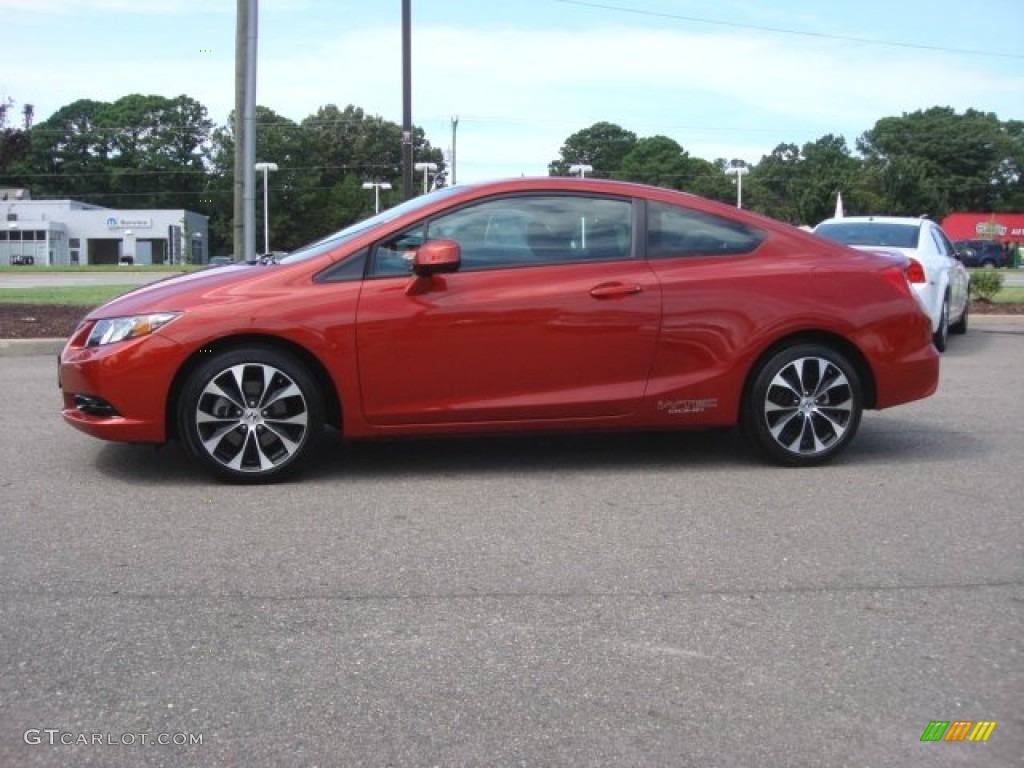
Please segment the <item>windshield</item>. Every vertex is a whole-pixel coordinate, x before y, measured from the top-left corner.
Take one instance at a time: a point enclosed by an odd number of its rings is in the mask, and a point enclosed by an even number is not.
[[[280,263],[293,263],[318,256],[335,248],[371,229],[388,223],[406,214],[462,191],[463,187],[447,187],[419,196],[360,221],[300,248],[279,259]]]
[[[882,246],[917,249],[920,230],[920,225],[885,222],[851,222],[838,221],[819,225],[813,232],[818,235],[834,241],[853,246]]]

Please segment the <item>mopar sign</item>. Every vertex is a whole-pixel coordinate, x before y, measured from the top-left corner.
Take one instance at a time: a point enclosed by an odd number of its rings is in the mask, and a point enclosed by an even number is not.
[[[152,227],[152,218],[127,218],[111,216],[106,219],[106,227],[109,229],[147,229]]]

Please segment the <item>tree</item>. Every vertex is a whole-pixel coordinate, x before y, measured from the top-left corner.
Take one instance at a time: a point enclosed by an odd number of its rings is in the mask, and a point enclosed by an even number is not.
[[[842,193],[846,213],[871,212],[877,210],[876,203],[879,197],[872,190],[872,177],[866,173],[863,162],[852,155],[843,137],[829,134],[798,148],[793,144],[780,144],[756,165],[751,175],[751,187],[757,191],[758,208],[761,212],[789,223],[812,225],[834,214],[837,195]]]
[[[721,202],[733,203],[735,199],[735,192],[733,186],[733,179],[725,174],[725,170],[729,164],[723,159],[718,159],[712,162],[697,158],[690,158],[689,163],[692,176],[689,184],[684,191]]]
[[[844,203],[852,212],[856,211],[862,198],[855,182],[860,169],[860,162],[853,157],[843,137],[829,134],[813,142],[806,143],[801,150],[800,177],[799,191],[795,197],[797,219],[793,222],[812,225],[834,214],[837,195],[843,193]]]
[[[401,184],[401,126],[377,116],[366,115],[361,108],[350,105],[343,110],[328,104],[297,124],[266,107],[256,107],[256,160],[277,163],[279,171],[269,174],[272,250],[291,250],[373,213],[374,199],[361,188],[364,181],[386,181],[394,185],[393,200],[399,200]],[[232,115],[226,127],[214,131],[211,179],[207,197],[216,210],[210,230],[214,250],[231,251],[235,136],[231,127],[234,123]],[[414,128],[414,152],[417,159],[443,164],[441,151],[430,146],[421,128]],[[262,231],[263,206],[257,206],[256,225]]]
[[[206,117],[206,108],[184,94],[172,100],[161,96],[133,94],[104,105],[97,111],[97,123],[108,138],[110,147],[109,166],[111,191],[121,207],[187,208],[196,203],[196,188],[202,184],[213,122]]]
[[[393,185],[392,197],[397,201],[402,184],[402,130],[400,125],[378,116],[367,115],[361,108],[349,104],[342,110],[330,103],[303,120],[301,126],[307,135],[315,162],[312,168],[313,180],[318,192],[317,203],[323,219],[331,222],[332,230],[373,213],[374,199],[362,190],[362,182],[385,181]],[[431,147],[422,128],[413,127],[413,154],[416,162],[433,162],[442,170],[444,163],[442,151]],[[418,195],[422,188],[417,184],[414,189]]]
[[[992,210],[1000,212],[1024,211],[1024,121],[1014,120],[1005,122],[1002,127],[1006,149],[1004,159],[999,163],[994,182],[999,190],[999,197]]]
[[[688,154],[675,140],[661,135],[638,140],[628,154],[624,156],[615,177],[622,180],[637,182],[674,189],[685,189],[692,177]]]
[[[30,133],[30,145],[25,161],[26,171],[31,172],[33,193],[38,197],[50,195],[105,202],[101,199],[110,193],[109,180],[105,172],[111,153],[111,139],[100,126],[99,116],[103,103],[83,98],[61,108],[45,121],[36,125]]]
[[[915,215],[926,214],[938,220],[953,210],[991,211],[999,207],[1006,195],[1014,193],[1004,173],[1008,162],[1012,164],[1021,149],[995,115],[969,109],[962,115],[947,107],[934,107],[927,110],[881,119],[858,139],[857,146],[882,180],[889,212]]]
[[[8,126],[8,110],[15,104],[11,98],[4,101],[0,100],[0,174],[16,173],[18,162],[27,155],[29,147],[29,131],[31,125],[32,105],[25,105],[25,121],[23,129],[12,128]]]
[[[316,213],[311,198],[316,185],[315,176],[310,169],[312,154],[308,136],[299,125],[266,107],[257,106],[255,110],[256,161],[273,162],[278,166],[278,171],[269,173],[267,179],[271,216],[270,229],[272,250],[291,250],[308,241],[309,219]],[[207,199],[211,200],[211,252],[229,252],[232,247],[234,157],[235,139],[233,128],[235,123],[232,113],[225,127],[217,129],[213,134],[212,169],[215,174],[208,189]],[[254,221],[257,231],[263,232],[263,206],[257,204]],[[264,176],[256,174],[257,194],[262,200]],[[262,239],[257,237],[259,252],[263,247]],[[323,233],[322,227],[315,232]]]
[[[637,139],[635,134],[613,123],[599,122],[568,137],[560,151],[560,158],[549,163],[549,176],[569,175],[569,167],[574,164],[584,164],[592,166],[594,175],[605,177],[617,177],[621,169],[622,160],[636,147]]]
[[[763,156],[752,172],[751,184],[757,186],[761,212],[783,221],[794,223],[802,223],[796,202],[796,195],[801,183],[801,165],[802,159],[799,149],[795,144],[778,144],[769,155]]]
[[[41,196],[51,195],[76,198],[112,207],[135,208],[184,208],[196,203],[196,193],[203,185],[210,132],[213,124],[206,117],[206,108],[187,96],[171,98],[133,94],[109,103],[81,99],[60,109],[48,119],[32,128],[26,164],[32,171],[33,190]]]

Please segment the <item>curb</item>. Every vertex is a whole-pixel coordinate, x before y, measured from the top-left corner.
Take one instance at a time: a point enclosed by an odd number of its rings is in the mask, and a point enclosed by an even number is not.
[[[66,342],[66,338],[39,338],[37,339],[0,339],[0,358],[7,357],[41,356],[46,355],[57,356]]]

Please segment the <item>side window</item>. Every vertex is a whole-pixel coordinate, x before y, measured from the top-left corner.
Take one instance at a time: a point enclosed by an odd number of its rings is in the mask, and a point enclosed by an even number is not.
[[[406,276],[412,274],[412,262],[416,249],[425,241],[424,234],[424,226],[421,224],[414,227],[377,244],[373,249],[372,264],[369,274],[376,277]]]
[[[956,251],[954,247],[942,230],[937,227],[932,229],[932,234],[940,253],[948,258],[955,258]]]
[[[647,208],[647,258],[671,258],[693,256],[750,254],[764,239],[765,233],[750,226],[715,215],[674,205],[651,201]]]
[[[452,239],[462,247],[462,270],[487,269],[584,261],[627,259],[632,257],[632,204],[627,200],[565,195],[526,195],[501,198],[464,208],[431,221],[427,233],[429,240]]]
[[[314,281],[318,283],[355,281],[363,279],[368,252],[366,247],[356,253],[349,256],[342,261],[332,265],[315,276]]]

